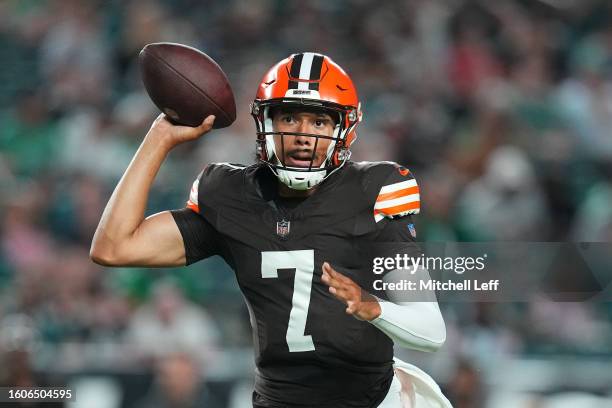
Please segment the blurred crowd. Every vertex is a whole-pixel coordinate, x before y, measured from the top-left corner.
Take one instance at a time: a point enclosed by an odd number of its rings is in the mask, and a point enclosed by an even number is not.
[[[254,126],[247,109],[261,77],[272,64],[296,51],[325,52],[349,72],[359,90],[365,116],[352,157],[358,160],[394,160],[411,168],[421,187],[423,210],[416,221],[419,241],[612,241],[612,3],[606,0],[479,0],[315,0],[311,1],[81,0],[8,0],[0,2],[0,360],[0,384],[45,383],[37,375],[103,370],[126,372],[145,370],[153,377],[147,396],[133,396],[143,406],[192,406],[181,399],[225,407],[235,396],[220,402],[211,390],[183,379],[208,375],[248,380],[249,370],[239,375],[219,366],[249,367],[223,356],[224,352],[250,347],[249,320],[231,271],[217,258],[186,268],[150,270],[102,268],[88,261],[88,248],[105,203],[157,113],[141,85],[136,56],[145,44],[162,40],[193,45],[213,57],[227,73],[237,98],[238,117],[232,127],[211,133],[194,146],[179,146],[169,155],[151,191],[148,213],[184,206],[192,181],[207,162],[252,163],[255,144]],[[404,357],[420,362],[440,381],[456,407],[557,407],[555,397],[526,397],[507,406],[495,399],[496,368],[513,357],[547,356],[551,358],[612,359],[612,306],[608,303],[555,303],[542,300],[519,304],[442,304],[449,333],[446,347],[435,356],[407,353]],[[572,406],[599,406],[595,395],[612,395],[612,385],[552,384],[531,393],[576,391],[563,401],[574,401]]]

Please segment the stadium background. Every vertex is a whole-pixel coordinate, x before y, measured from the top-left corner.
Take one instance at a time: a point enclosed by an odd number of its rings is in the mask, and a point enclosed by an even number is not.
[[[88,260],[88,247],[104,205],[156,113],[140,83],[135,57],[146,42],[173,41],[196,46],[215,58],[228,74],[236,95],[239,117],[234,125],[172,152],[151,191],[149,213],[183,206],[193,179],[206,162],[252,162],[255,130],[247,107],[266,68],[291,53],[306,50],[326,53],[349,71],[359,90],[365,113],[353,158],[372,160],[396,160],[413,170],[422,188],[423,213],[417,218],[418,239],[432,241],[611,241],[612,233],[612,3],[606,0],[480,1],[454,0],[356,1],[36,0],[5,0],[0,3],[0,245],[0,385],[68,384],[77,390],[76,407],[163,407],[171,395],[212,407],[248,407],[253,368],[248,316],[231,271],[216,258],[186,268],[153,270],[99,267]],[[562,303],[535,301],[516,303],[442,303],[448,330],[447,344],[435,355],[397,350],[399,356],[422,367],[438,381],[456,407],[612,407],[612,304]]]

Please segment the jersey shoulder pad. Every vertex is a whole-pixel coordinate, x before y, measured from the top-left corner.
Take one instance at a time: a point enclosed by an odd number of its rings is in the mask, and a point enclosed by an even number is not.
[[[232,188],[228,184],[235,182],[240,182],[242,173],[246,166],[238,164],[222,163],[211,163],[204,168],[193,182],[188,200],[185,206],[200,214],[202,204],[207,201],[207,197],[218,197],[224,192],[239,191],[239,184],[237,190]]]
[[[418,214],[420,211],[420,200],[419,187],[413,173],[405,167],[394,162],[377,162],[375,166],[371,166],[369,170],[371,177],[372,188],[376,188],[377,192],[373,210],[375,222],[378,222],[385,218],[393,218],[405,216],[411,214]]]
[[[359,180],[362,188],[366,195],[370,197],[375,196],[378,194],[380,188],[381,182],[385,180],[390,171],[389,167],[392,162],[378,161],[363,161],[359,162],[349,162],[351,166],[347,166],[349,169],[351,178],[354,179]]]

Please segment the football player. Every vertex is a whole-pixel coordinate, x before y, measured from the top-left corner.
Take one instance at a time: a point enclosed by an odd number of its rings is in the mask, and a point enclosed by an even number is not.
[[[373,296],[372,248],[382,246],[387,254],[415,254],[417,247],[411,215],[419,213],[419,188],[410,170],[391,162],[351,162],[350,151],[362,113],[354,84],[345,71],[325,55],[304,52],[287,57],[269,70],[260,84],[250,111],[256,123],[258,163],[248,166],[223,163],[207,165],[194,182],[185,208],[144,217],[148,193],[156,174],[169,150],[181,143],[199,138],[211,129],[215,117],[207,117],[199,127],[174,126],[161,114],[152,126],[106,206],[92,243],[91,258],[102,265],[185,266],[218,254],[233,268],[250,313],[257,367],[252,406],[259,408],[316,407],[400,407],[401,390],[417,407],[450,407],[434,381],[415,367],[396,361],[394,371],[393,344],[430,352],[439,348],[445,340],[445,327],[435,297],[429,301],[396,303]]]

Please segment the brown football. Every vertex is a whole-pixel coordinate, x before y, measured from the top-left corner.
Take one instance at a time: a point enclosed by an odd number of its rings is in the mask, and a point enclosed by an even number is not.
[[[208,115],[212,114],[216,116],[213,128],[222,128],[231,125],[236,118],[236,112],[234,96],[227,77],[218,64],[206,54],[194,48],[174,43],[153,43],[145,46],[139,54],[139,63],[143,82],[148,94],[157,107],[176,123],[191,126],[198,126]]]

